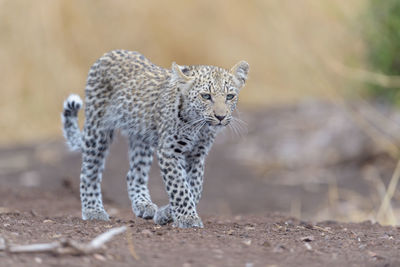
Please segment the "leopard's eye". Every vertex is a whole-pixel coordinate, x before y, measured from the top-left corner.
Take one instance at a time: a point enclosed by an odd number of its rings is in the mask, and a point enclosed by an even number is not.
[[[205,94],[201,94],[201,97],[206,100],[211,100],[211,94],[203,93]]]
[[[226,100],[231,100],[236,96],[233,94],[229,94],[226,96]]]

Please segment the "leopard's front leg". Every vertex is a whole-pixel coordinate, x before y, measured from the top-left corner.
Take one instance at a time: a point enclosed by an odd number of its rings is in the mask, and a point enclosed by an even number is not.
[[[201,197],[203,186],[203,180],[205,159],[214,141],[217,132],[204,127],[199,133],[197,142],[186,152],[184,158],[179,152],[179,160],[184,163],[184,171],[186,182],[189,186],[195,207],[196,207]],[[173,221],[172,210],[172,206],[169,204],[158,209],[154,217],[155,223],[162,225],[164,225]],[[188,139],[183,138],[178,140],[177,137],[174,144],[174,148],[178,148],[178,152],[185,149],[186,143]],[[173,181],[166,181],[167,192],[169,187],[173,186]],[[168,171],[169,164],[167,162],[166,171]]]
[[[164,212],[166,216],[170,215],[174,223],[173,225],[180,228],[203,227],[203,224],[196,211],[196,199],[191,190],[190,185],[186,177],[186,159],[179,149],[177,152],[176,149],[170,148],[160,148],[157,152],[160,167],[168,196],[169,196],[169,206],[161,208],[156,216],[160,215],[160,212]],[[155,218],[155,219],[157,223],[157,218]]]
[[[200,200],[203,188],[204,165],[205,159],[205,155],[198,153],[192,155],[187,157],[187,165],[186,169],[187,173],[187,180],[190,186],[191,191],[194,196],[194,200],[197,207],[197,205],[199,201]]]
[[[186,181],[189,185],[190,191],[193,196],[193,200],[196,207],[201,197],[203,186],[204,165],[205,159],[205,154],[200,153],[196,150],[193,151],[197,153],[191,155],[186,157],[186,169],[185,167],[186,175]],[[162,225],[168,224],[173,221],[171,209],[171,205],[169,204],[158,209],[155,214],[154,219],[155,223]],[[167,181],[166,185],[167,189],[173,185],[173,181]],[[174,189],[171,190],[174,192]]]

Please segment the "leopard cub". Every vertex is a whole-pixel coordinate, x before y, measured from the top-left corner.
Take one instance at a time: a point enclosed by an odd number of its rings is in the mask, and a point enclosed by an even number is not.
[[[82,133],[79,128],[77,114],[83,104],[78,95],[70,95],[64,103],[64,109],[62,114],[63,132],[69,146],[73,150],[80,150],[82,154],[82,163],[80,179],[80,195],[82,207],[82,219],[87,220],[109,220],[109,216],[103,208],[101,189],[102,174],[107,153],[113,138],[114,130],[118,129],[129,138],[129,154],[130,168],[126,176],[126,180],[133,211],[138,217],[153,219],[155,223],[163,225],[172,222],[174,226],[183,228],[196,227],[204,227],[197,213],[196,207],[201,197],[205,159],[217,133],[235,119],[232,115],[237,103],[239,91],[245,84],[249,69],[249,64],[242,60],[230,70],[207,65],[180,66],[172,62],[172,69],[165,69],[154,64],[139,53],[122,50],[116,50],[105,54],[95,62],[89,71],[85,91],[85,121]],[[159,208],[152,202],[147,185],[149,170],[155,150],[170,204]]]

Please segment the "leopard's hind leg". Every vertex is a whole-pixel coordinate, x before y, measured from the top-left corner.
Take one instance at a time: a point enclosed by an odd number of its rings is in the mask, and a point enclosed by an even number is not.
[[[91,127],[87,122],[84,132],[82,143],[82,164],[80,180],[80,193],[82,208],[82,219],[87,220],[97,219],[100,220],[109,220],[109,216],[103,206],[101,188],[102,173],[104,169],[105,160],[108,150],[113,138],[113,130],[101,130]]]
[[[129,140],[130,143],[129,148],[129,153],[130,169],[126,176],[128,192],[132,205],[132,209],[136,216],[146,219],[152,219],[158,207],[152,203],[147,184],[148,184],[148,175],[152,162],[154,149],[149,145],[142,141],[136,140],[134,136],[131,136]]]

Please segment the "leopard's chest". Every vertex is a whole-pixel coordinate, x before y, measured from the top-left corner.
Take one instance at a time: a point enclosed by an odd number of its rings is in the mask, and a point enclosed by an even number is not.
[[[176,132],[173,139],[173,144],[175,152],[180,153],[186,154],[190,154],[195,150],[196,146],[200,145],[202,139],[203,141],[204,137],[204,128],[209,127],[204,125],[202,128],[199,128],[194,130],[192,129],[188,129],[181,131]]]

